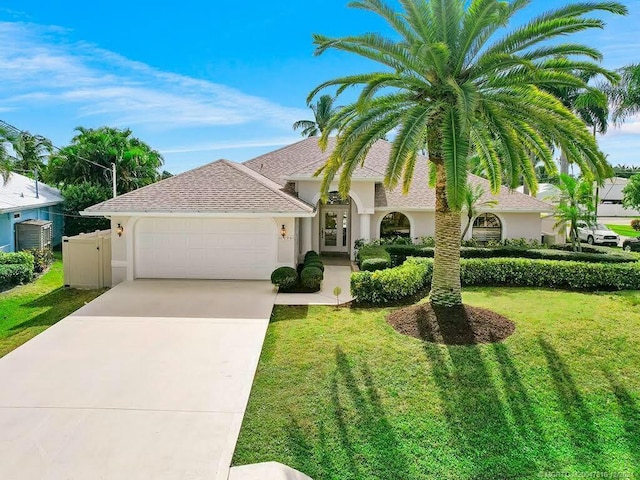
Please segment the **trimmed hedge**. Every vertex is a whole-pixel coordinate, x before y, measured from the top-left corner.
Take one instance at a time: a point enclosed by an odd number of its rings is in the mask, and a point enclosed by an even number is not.
[[[562,288],[578,290],[640,290],[640,263],[594,263],[570,261],[539,260],[516,258],[491,258],[489,259],[465,259],[461,261],[461,281],[464,286],[516,286],[550,288]],[[433,268],[433,260],[425,258],[410,258],[399,267],[373,272],[354,272],[351,277],[351,293],[358,302],[386,304],[411,296],[430,285]]]
[[[463,285],[496,285],[559,288],[582,290],[640,290],[640,263],[626,263],[622,264],[540,260],[518,259],[489,259],[483,260],[469,259],[461,262],[461,278]]]
[[[319,268],[312,266],[305,266],[302,270],[300,276],[300,282],[302,286],[309,289],[318,290],[320,289],[320,286],[323,279],[323,272]]]
[[[461,258],[524,258],[540,260],[557,260],[577,262],[602,263],[630,263],[638,261],[636,257],[627,253],[600,251],[596,253],[582,253],[570,251],[543,249],[529,249],[514,247],[480,248],[468,247],[461,247]],[[391,256],[393,265],[400,265],[410,256],[418,257],[433,258],[434,248],[415,245],[390,245],[383,247]]]
[[[297,284],[298,280],[298,274],[295,268],[289,267],[278,267],[271,275],[271,283],[279,287],[280,289],[285,290],[293,288]]]
[[[23,283],[29,283],[33,278],[33,269],[31,266],[22,264],[2,264],[0,267],[0,286],[3,287],[11,286]]]
[[[367,245],[361,247],[358,251],[357,258],[358,264],[360,269],[366,271],[374,271],[392,267],[391,257],[387,250],[383,246]]]
[[[375,304],[388,304],[415,295],[430,284],[432,273],[432,262],[422,259],[410,258],[400,266],[373,272],[367,271],[355,272],[351,274],[351,293],[357,301]]]
[[[34,258],[32,254],[26,251],[20,251],[22,252],[8,253],[0,252],[0,265],[14,265],[18,264],[31,266],[33,269],[34,262]]]
[[[4,288],[22,283],[28,283],[33,279],[34,273],[34,256],[27,252],[5,253],[0,252],[0,286]]]

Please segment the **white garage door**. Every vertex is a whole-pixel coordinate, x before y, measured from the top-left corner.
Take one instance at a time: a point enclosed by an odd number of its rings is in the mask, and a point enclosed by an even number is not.
[[[268,279],[275,266],[277,257],[277,233],[275,225],[271,219],[209,219],[187,218],[141,218],[136,225],[136,278],[183,278],[206,279]]]

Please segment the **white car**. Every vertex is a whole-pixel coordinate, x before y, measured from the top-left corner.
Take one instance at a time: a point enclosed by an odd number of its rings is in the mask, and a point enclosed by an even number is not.
[[[620,236],[608,228],[604,225],[599,223],[590,225],[585,222],[578,222],[577,225],[578,234],[580,241],[585,241],[591,245],[596,244],[616,246],[619,244]]]

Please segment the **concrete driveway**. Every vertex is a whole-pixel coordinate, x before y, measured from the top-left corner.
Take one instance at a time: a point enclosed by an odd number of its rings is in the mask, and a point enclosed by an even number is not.
[[[226,479],[275,297],[272,286],[267,282],[239,281],[139,280],[119,285],[0,360],[0,479],[13,480],[199,480]]]

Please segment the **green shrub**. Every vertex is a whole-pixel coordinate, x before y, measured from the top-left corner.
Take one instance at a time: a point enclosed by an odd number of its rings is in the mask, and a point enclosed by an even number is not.
[[[23,283],[29,283],[33,278],[33,265],[17,264],[0,264],[0,287],[7,287]]]
[[[461,261],[461,281],[464,286],[512,286],[571,289],[576,290],[640,290],[640,263],[594,263],[570,261],[538,260],[519,258],[491,258],[489,259],[465,259]],[[430,284],[433,267],[433,259],[423,258],[410,258],[399,267],[373,272],[354,272],[351,276],[351,291],[356,301],[377,304],[388,304],[413,295]]]
[[[622,264],[520,259],[508,258],[484,259],[468,259],[461,262],[461,278],[463,285],[493,285],[559,288],[582,290],[635,290],[640,289],[640,263],[626,263]]]
[[[461,247],[461,258],[524,258],[544,260],[558,260],[595,263],[629,263],[637,261],[636,257],[628,253],[611,251],[606,252],[592,253],[554,250],[550,249],[536,249],[506,246],[508,247],[487,248]],[[390,245],[384,247],[390,255],[394,266],[400,265],[410,256],[430,258],[434,257],[434,249],[417,245],[405,246]]]
[[[31,249],[27,251],[33,256],[34,260],[34,272],[41,273],[47,269],[52,263],[54,258],[53,253],[48,247],[43,249]]]
[[[388,260],[384,258],[368,258],[360,262],[360,270],[365,271],[375,271],[390,268],[390,259]]]
[[[280,267],[272,272],[271,277],[271,283],[277,286],[282,290],[287,290],[295,287],[298,281],[298,274],[295,268],[289,267]]]
[[[302,286],[309,289],[318,290],[320,289],[320,286],[323,279],[323,271],[316,267],[310,266],[302,269],[300,276],[300,282]]]
[[[14,265],[18,264],[31,266],[32,270],[34,265],[34,258],[32,254],[26,251],[22,251],[20,252],[10,253],[6,253],[0,252],[0,265]]]
[[[387,252],[386,247],[380,246],[367,245],[362,247],[358,250],[357,259],[359,266],[361,270],[373,271],[391,267],[391,255]],[[403,246],[397,245],[395,247],[401,247]]]
[[[610,247],[599,246],[595,245],[582,244],[581,246],[583,254],[584,253],[607,254],[611,252]],[[573,252],[573,245],[570,243],[566,243],[564,244],[554,244],[549,247],[554,250],[559,250]]]
[[[319,258],[319,254],[316,252],[312,250],[305,253],[304,262],[305,260],[305,262],[312,257],[317,258]]]
[[[410,258],[399,267],[391,268],[372,272],[368,271],[354,272],[351,276],[351,293],[357,301],[374,304],[388,304],[416,294],[425,288],[430,283],[432,272],[432,262],[425,259]]]
[[[319,269],[324,272],[325,267],[323,263],[318,259],[319,260],[314,260],[307,262],[304,263],[304,267],[302,268],[310,267],[314,267]]]

